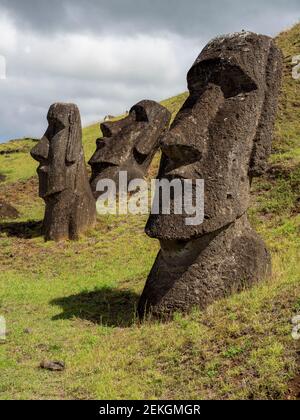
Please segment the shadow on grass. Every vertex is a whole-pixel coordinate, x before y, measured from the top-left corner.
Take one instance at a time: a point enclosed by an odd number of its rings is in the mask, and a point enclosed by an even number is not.
[[[8,222],[0,223],[0,233],[5,233],[11,237],[15,237],[25,239],[30,239],[38,237],[42,235],[42,221],[30,221],[26,222]]]
[[[69,319],[74,317],[89,321],[101,325],[113,327],[131,327],[136,321],[136,309],[139,297],[139,295],[129,290],[121,290],[110,288],[104,288],[89,292],[84,292],[66,297],[59,298],[49,301],[51,305],[59,306],[63,309],[62,313],[53,317],[52,320]]]

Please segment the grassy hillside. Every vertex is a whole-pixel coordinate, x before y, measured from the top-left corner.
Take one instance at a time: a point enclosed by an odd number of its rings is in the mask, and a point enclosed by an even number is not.
[[[7,341],[0,346],[0,398],[64,398],[154,398],[263,399],[296,398],[295,378],[299,369],[297,354],[299,343],[291,338],[291,317],[300,313],[300,218],[299,214],[300,156],[300,83],[291,78],[291,56],[300,53],[300,24],[292,29],[279,35],[277,41],[285,56],[285,73],[270,169],[263,179],[256,180],[253,189],[253,205],[250,211],[252,223],[268,243],[273,255],[273,275],[271,279],[249,290],[213,305],[203,312],[196,311],[188,316],[177,315],[172,322],[139,324],[134,316],[136,304],[158,249],[158,243],[148,238],[143,232],[146,216],[99,217],[97,226],[78,242],[44,243],[40,235],[40,224],[43,214],[43,203],[37,196],[36,164],[27,154],[34,141],[30,140],[0,145],[0,172],[8,177],[0,185],[0,197],[17,207],[21,215],[17,221],[0,221],[0,315],[6,316],[9,332]],[[87,159],[93,153],[95,140],[100,134],[98,125],[84,129],[84,143]],[[64,360],[67,369],[61,373],[44,372],[37,367],[43,359]],[[175,114],[184,101],[186,93],[163,102]],[[157,157],[150,172],[155,173],[158,162]],[[18,151],[7,153],[8,149]]]

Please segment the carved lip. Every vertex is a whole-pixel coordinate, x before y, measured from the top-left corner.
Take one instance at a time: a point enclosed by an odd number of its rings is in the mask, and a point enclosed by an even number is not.
[[[110,167],[117,167],[118,165],[114,163],[105,161],[98,161],[94,162],[90,162],[90,163],[92,167],[95,172],[101,172],[106,169]]]

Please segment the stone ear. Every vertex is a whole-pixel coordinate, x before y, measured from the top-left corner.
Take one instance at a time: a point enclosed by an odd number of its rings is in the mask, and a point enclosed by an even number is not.
[[[261,176],[265,172],[267,165],[267,161],[271,152],[272,140],[272,136],[276,115],[278,98],[278,94],[281,86],[281,80],[283,61],[281,50],[276,46],[273,40],[271,40],[268,60],[266,68],[265,87],[265,98],[260,119],[258,125],[249,166],[249,177]]]
[[[78,158],[80,152],[81,146],[81,138],[82,134],[81,131],[81,127],[80,116],[76,115],[78,113],[72,112],[71,112],[69,116],[68,141],[67,146],[66,157],[66,161],[69,163],[75,163],[75,162]]]

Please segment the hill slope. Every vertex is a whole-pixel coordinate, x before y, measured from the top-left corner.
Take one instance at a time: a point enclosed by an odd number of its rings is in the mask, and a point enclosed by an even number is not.
[[[291,56],[300,52],[300,25],[279,35],[277,41],[285,56],[285,74],[270,169],[264,178],[256,181],[253,187],[253,205],[250,212],[252,222],[268,243],[273,255],[273,278],[252,289],[212,305],[204,312],[196,312],[186,317],[178,315],[168,324],[150,323],[139,324],[134,317],[136,303],[159,246],[142,232],[146,217],[101,217],[95,229],[76,243],[44,243],[40,235],[40,221],[43,215],[43,203],[37,196],[37,182],[35,174],[35,163],[27,154],[34,141],[30,140],[0,145],[0,171],[8,177],[0,185],[0,196],[18,208],[21,215],[17,221],[2,221],[0,227],[0,315],[6,316],[9,333],[7,341],[0,346],[0,398],[167,398],[262,399],[295,398],[296,392],[294,379],[298,370],[297,352],[300,343],[291,338],[291,317],[300,312],[300,228],[299,205],[300,165],[300,83],[291,78]],[[66,370],[61,374],[50,373],[37,369],[42,359],[66,361]],[[99,134],[97,125],[84,129],[84,142],[87,159],[91,154]],[[185,99],[183,94],[164,102],[175,114]],[[153,162],[152,173],[156,171],[158,158]],[[18,152],[6,152],[17,148]]]

